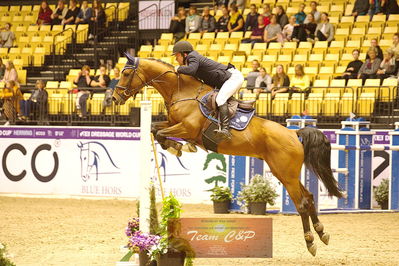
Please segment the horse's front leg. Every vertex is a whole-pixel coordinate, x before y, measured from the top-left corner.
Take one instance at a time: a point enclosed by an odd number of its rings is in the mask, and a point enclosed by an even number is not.
[[[164,142],[167,140],[166,137],[162,137],[157,134],[159,130],[161,130],[165,128],[170,127],[169,121],[163,121],[159,122],[153,122],[151,125],[151,132],[154,136],[156,141],[159,143],[162,148],[162,149],[166,150],[168,147],[168,145]]]
[[[162,129],[157,132],[157,138],[162,138],[173,137],[187,139],[191,139],[192,137],[190,133],[187,130],[183,123],[179,123],[174,125],[173,126]],[[183,145],[180,143],[172,140],[166,139],[166,142],[170,141],[170,147],[176,150],[177,151],[175,151],[168,149],[171,153],[176,155],[177,156],[181,156],[182,151],[190,152],[194,152],[198,151],[194,144],[190,143]]]

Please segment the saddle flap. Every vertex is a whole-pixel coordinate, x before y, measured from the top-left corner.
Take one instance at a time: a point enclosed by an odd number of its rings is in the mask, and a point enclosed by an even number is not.
[[[228,98],[228,102],[229,116],[232,117],[234,116],[237,110],[237,108],[240,108],[246,110],[253,110],[256,100],[246,101],[240,101],[233,97]],[[217,108],[216,99],[218,92],[219,91],[212,91],[208,97],[205,106],[210,110],[212,110],[212,113],[216,114],[217,112]]]

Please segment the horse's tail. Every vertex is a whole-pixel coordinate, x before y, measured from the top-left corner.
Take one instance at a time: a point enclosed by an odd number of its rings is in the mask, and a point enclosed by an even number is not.
[[[343,197],[342,191],[339,189],[338,184],[334,177],[330,166],[331,160],[331,146],[329,141],[323,133],[318,129],[309,127],[305,127],[297,131],[297,135],[301,138],[304,148],[304,161],[307,168],[314,172],[317,177],[321,180],[327,189],[330,196],[335,196],[339,198]]]

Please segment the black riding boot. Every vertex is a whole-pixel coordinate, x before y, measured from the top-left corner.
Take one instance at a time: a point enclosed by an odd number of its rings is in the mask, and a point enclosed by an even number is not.
[[[232,136],[230,132],[229,131],[229,123],[228,104],[226,103],[218,107],[219,111],[220,124],[221,128],[221,129],[216,130],[214,131],[216,135],[219,139],[226,140],[230,140]]]

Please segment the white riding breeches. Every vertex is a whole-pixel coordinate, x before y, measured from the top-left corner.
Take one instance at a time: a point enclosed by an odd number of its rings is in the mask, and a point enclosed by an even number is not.
[[[244,78],[242,73],[238,70],[234,68],[231,68],[226,71],[228,71],[232,74],[230,78],[223,84],[216,98],[216,102],[218,106],[220,106],[227,102],[228,99],[237,91],[241,88],[244,81]]]

